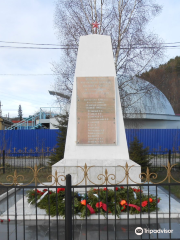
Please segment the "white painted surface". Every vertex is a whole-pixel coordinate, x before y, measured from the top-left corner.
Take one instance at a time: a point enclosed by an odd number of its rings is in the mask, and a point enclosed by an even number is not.
[[[114,63],[111,40],[109,36],[99,35],[93,35],[83,36],[80,38],[75,75],[73,90],[71,101],[69,120],[68,127],[65,150],[64,159],[53,165],[52,170],[53,176],[57,169],[58,175],[71,174],[74,184],[79,182],[84,178],[83,171],[76,166],[84,166],[86,162],[88,167],[95,166],[89,174],[89,178],[95,183],[102,184],[104,176],[101,182],[96,181],[98,174],[105,174],[105,169],[107,169],[109,174],[116,174],[116,181],[113,183],[117,183],[122,180],[125,173],[123,168],[117,166],[120,165],[125,167],[126,161],[129,166],[135,165],[137,170],[130,170],[130,175],[133,180],[137,182],[141,182],[139,175],[141,171],[141,167],[129,159],[129,156],[127,144],[120,100]],[[77,120],[76,122],[77,109],[76,102],[77,104],[76,85],[76,77],[115,77],[115,86],[116,128],[117,141],[116,145],[77,145],[76,141],[77,131]],[[122,183],[126,183],[125,179]],[[81,183],[83,186],[84,182]]]
[[[98,160],[103,159],[129,159],[129,155],[128,151],[126,138],[123,119],[118,88],[117,86],[117,82],[115,79],[116,85],[116,112],[117,142],[116,146],[105,145],[107,146],[78,146],[76,143],[77,139],[76,138],[77,134],[76,123],[77,125],[76,118],[76,77],[105,77],[109,76],[116,77],[111,41],[110,36],[99,35],[93,34],[95,35],[81,36],[80,40],[77,59],[76,69],[74,83],[70,111],[70,115],[67,134],[65,152],[65,157],[66,161],[69,159],[94,159]]]
[[[54,124],[57,125],[59,125],[58,120],[57,122],[56,118],[51,118],[50,121],[50,129],[56,129],[58,128],[54,126]]]
[[[6,198],[7,198],[7,192],[5,192],[5,193],[0,195],[0,201]],[[15,188],[13,188],[8,191],[8,196],[9,196],[13,193],[15,192]],[[20,190],[18,189],[20,188],[16,188],[16,191]],[[8,184],[9,184],[9,183],[8,182]],[[20,185],[21,185],[21,184],[20,183]]]
[[[128,160],[120,159],[122,160],[108,159],[110,160],[103,159],[105,160],[95,159],[94,160],[88,159],[83,160],[81,159],[64,159],[53,165],[52,171],[52,175],[56,176],[55,175],[55,171],[57,170],[57,175],[60,176],[66,176],[67,174],[71,174],[72,178],[72,184],[75,185],[79,184],[81,182],[80,186],[85,184],[84,176],[84,172],[82,169],[85,165],[86,162],[87,166],[87,167],[91,167],[88,172],[88,174],[87,185],[100,184],[105,184],[105,170],[107,169],[109,177],[108,179],[109,181],[108,185],[111,184],[127,184],[127,180],[125,177],[125,169],[124,169],[127,162],[129,169],[129,174],[130,178],[128,178],[128,184],[132,183],[133,184],[134,182],[139,183],[141,182],[139,176],[140,172],[141,174],[141,169],[139,165],[130,159]],[[60,180],[63,177],[59,177],[59,182],[61,185],[65,185],[65,182]],[[102,179],[98,181],[98,176],[102,177]]]
[[[133,114],[135,115],[130,114],[130,116],[126,116],[128,117],[124,119],[125,127],[127,129],[168,129],[180,129],[180,116],[173,115],[159,114],[143,114],[140,116],[138,117],[137,115],[139,114]]]
[[[58,125],[58,123],[56,119],[57,118],[49,118],[51,119],[46,119],[36,120],[36,124],[38,124],[40,121],[41,124],[45,123],[49,123],[49,127],[51,127],[48,129],[57,129],[57,127],[53,126],[53,124]]]
[[[180,121],[180,116],[176,115],[162,114],[146,113],[132,113],[125,115],[128,117],[126,118],[133,119],[145,119],[160,120],[176,121]]]

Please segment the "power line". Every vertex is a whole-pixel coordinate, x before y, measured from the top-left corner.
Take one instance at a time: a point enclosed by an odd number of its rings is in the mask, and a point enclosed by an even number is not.
[[[0,76],[56,76],[61,74],[0,74]]]
[[[41,46],[39,45],[45,46],[43,45],[58,46],[67,46],[65,47],[70,46],[79,46],[76,44],[72,45],[74,44],[66,45],[68,44],[64,45],[60,44],[44,43],[31,43],[27,42],[29,43],[23,42],[16,42],[12,41],[14,42],[6,41],[0,41],[0,42],[5,43],[20,44],[34,45],[38,45]],[[171,42],[169,43],[160,43],[163,44],[180,44],[180,42]],[[138,46],[144,45],[145,44],[134,44]]]
[[[58,47],[60,48],[56,47],[52,48],[48,47],[50,48],[46,47],[25,47],[9,46],[0,46],[0,48],[18,49],[29,49],[44,50],[72,50],[72,49],[76,50],[79,48],[75,47]],[[150,46],[141,46],[137,47],[121,47],[120,49],[126,50],[131,49],[155,49],[158,47]],[[164,48],[180,48],[180,45],[174,46],[176,45],[172,46],[174,45],[166,46],[167,45],[161,47]],[[114,46],[113,49],[116,49]]]
[[[45,50],[54,49],[52,50],[63,49],[77,49],[79,48],[74,48],[70,47],[72,48],[67,47],[63,47],[57,48],[59,47],[55,48],[57,47],[52,48],[44,47],[41,48],[37,47],[24,47],[10,46],[0,46],[0,48],[6,48],[21,49],[36,49],[41,50],[39,49]]]
[[[54,44],[46,43],[48,44],[44,43],[32,43],[18,42],[14,42],[4,41],[0,41],[0,42],[5,43],[20,44],[35,45],[42,45],[42,46],[46,45],[49,46],[47,45],[54,46],[70,46],[66,44],[67,45],[58,44]],[[78,45],[74,45],[74,47],[75,46],[76,46]],[[73,46],[73,45],[73,44],[70,45]]]
[[[50,43],[47,44],[43,43],[45,44],[39,43],[32,43],[18,42],[14,42],[4,41],[0,41],[2,43],[7,43],[16,44],[20,44],[33,45],[40,45],[45,46],[43,45],[57,46],[62,46],[64,45],[54,44],[48,44]]]

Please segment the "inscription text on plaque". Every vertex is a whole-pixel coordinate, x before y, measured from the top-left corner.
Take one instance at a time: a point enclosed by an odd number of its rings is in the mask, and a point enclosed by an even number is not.
[[[114,77],[77,77],[77,144],[102,145],[116,144],[116,130],[115,107],[115,81]]]

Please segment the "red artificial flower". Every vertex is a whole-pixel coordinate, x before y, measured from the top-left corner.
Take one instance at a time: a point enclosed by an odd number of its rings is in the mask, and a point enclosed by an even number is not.
[[[134,192],[140,192],[141,191],[142,192],[140,189],[132,188]]]
[[[161,202],[160,201],[160,199],[157,199],[157,203]]]
[[[147,206],[148,202],[149,201],[144,201],[141,203],[142,207],[143,207]]]
[[[96,208],[101,208],[101,206],[103,210],[107,212],[108,211],[107,206],[105,203],[99,202],[97,203],[96,204]]]
[[[1,223],[3,223],[3,220],[1,218]]]
[[[134,188],[133,189],[134,192],[138,192],[138,189]]]
[[[57,190],[57,194],[58,193],[62,191],[65,191],[65,188],[58,188]]]
[[[49,191],[47,189],[43,189],[43,192]]]
[[[107,191],[107,188],[103,188],[104,191]]]
[[[49,194],[52,194],[52,191],[49,191]]]
[[[121,200],[120,205],[122,205],[122,206],[126,204],[127,203],[126,200]]]
[[[118,191],[118,189],[120,188],[116,187],[116,191]]]
[[[10,222],[10,219],[7,220]]]
[[[150,203],[154,201],[153,200],[152,198],[149,198],[149,201]]]
[[[124,187],[122,186],[119,188],[124,189]]]
[[[41,193],[42,192],[37,189],[36,191],[37,193]]]
[[[101,208],[103,204],[101,203],[103,202],[99,202],[97,203],[96,204],[96,208]]]
[[[43,195],[44,193],[45,192],[41,192],[40,195]]]
[[[86,200],[82,200],[81,203],[82,205],[86,205]]]

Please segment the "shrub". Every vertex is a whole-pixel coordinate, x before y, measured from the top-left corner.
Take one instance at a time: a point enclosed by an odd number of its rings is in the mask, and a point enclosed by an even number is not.
[[[131,160],[132,160],[140,165],[141,165],[141,172],[146,172],[147,167],[149,167],[150,169],[151,165],[149,155],[149,151],[147,146],[147,148],[143,148],[143,143],[140,143],[137,137],[134,137],[134,139],[131,143],[130,141],[129,155]]]
[[[52,165],[61,160],[64,158],[65,145],[67,132],[67,128],[69,116],[68,112],[67,112],[64,114],[59,115],[57,119],[58,123],[58,125],[53,125],[59,128],[59,132],[57,138],[57,147],[55,148],[55,152],[48,158],[50,158],[49,165]]]

